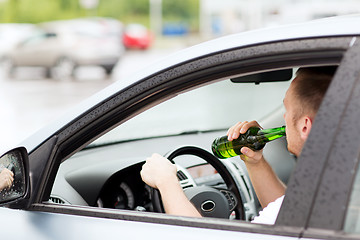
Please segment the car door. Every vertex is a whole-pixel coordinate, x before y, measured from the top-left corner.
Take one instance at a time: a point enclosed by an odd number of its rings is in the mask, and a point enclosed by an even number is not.
[[[104,223],[107,218],[130,221],[136,225],[141,226],[145,223],[156,223],[159,228],[164,224],[175,235],[185,226],[200,232],[204,229],[215,229],[239,237],[249,234],[255,236],[262,233],[261,239],[275,235],[275,240],[281,236],[285,239],[295,239],[301,236],[308,223],[308,217],[313,206],[311,199],[299,210],[294,204],[299,202],[296,193],[298,191],[307,190],[303,197],[316,196],[317,188],[310,188],[305,184],[298,184],[298,181],[303,181],[304,161],[295,169],[294,176],[289,185],[289,194],[294,193],[286,197],[277,222],[275,226],[264,226],[255,224],[207,219],[191,219],[165,215],[138,212],[106,210],[96,208],[48,204],[49,195],[60,163],[96,138],[140,112],[181,92],[199,86],[220,80],[227,77],[267,69],[273,69],[312,64],[319,65],[338,64],[342,58],[344,52],[352,41],[351,37],[344,38],[288,40],[288,41],[246,46],[238,49],[229,49],[225,51],[199,57],[170,68],[155,73],[134,83],[125,89],[121,88],[107,98],[103,99],[82,114],[66,124],[30,153],[31,182],[32,188],[29,198],[18,204],[27,209],[37,212],[49,212],[49,216],[55,216],[59,213],[78,216],[79,221],[96,221],[92,218],[97,216],[97,221]],[[319,182],[319,177],[317,173],[306,177],[306,183]],[[319,158],[326,159],[327,151],[320,151]],[[317,123],[311,138],[316,138],[317,129],[321,123]],[[307,145],[304,150],[305,159],[312,146]],[[317,166],[317,171],[321,171],[325,165],[320,162]],[[339,125],[339,119],[333,119],[335,125]],[[327,138],[319,128],[321,137]],[[301,217],[293,217],[300,212]],[[320,109],[325,112],[326,105]],[[347,63],[346,58],[342,63]],[[39,215],[45,213],[33,213]],[[211,235],[212,230],[207,233]],[[335,89],[332,84],[331,89]]]

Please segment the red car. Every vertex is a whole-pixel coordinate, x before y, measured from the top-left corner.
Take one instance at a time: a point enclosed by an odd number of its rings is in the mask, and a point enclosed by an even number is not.
[[[131,49],[146,49],[150,47],[152,43],[153,39],[153,36],[151,32],[144,26],[140,24],[130,24],[125,27],[123,37],[123,43],[126,48]]]

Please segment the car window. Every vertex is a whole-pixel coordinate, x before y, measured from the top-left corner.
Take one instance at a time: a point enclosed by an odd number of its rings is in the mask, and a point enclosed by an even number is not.
[[[29,46],[38,44],[46,40],[47,38],[46,34],[45,33],[43,34],[39,34],[32,37],[23,42],[23,46]]]
[[[229,80],[225,80],[190,91],[179,95],[167,101],[144,112],[118,127],[93,143],[94,144],[99,144],[136,139],[175,135],[183,133],[200,131],[210,131],[222,129],[227,129],[238,121],[253,120],[260,120],[282,105],[282,101],[284,94],[291,81],[284,82],[262,83],[258,85],[251,83],[234,83]]]
[[[360,165],[357,170],[357,173],[354,182],[350,200],[347,211],[346,216],[344,227],[344,231],[350,233],[356,233],[360,234],[360,170]]]
[[[96,140],[87,147],[62,163],[57,174],[50,198],[51,202],[100,207],[106,207],[131,210],[144,209],[152,212],[148,190],[141,179],[139,173],[145,159],[153,153],[164,154],[181,146],[197,146],[211,152],[211,143],[217,137],[226,134],[227,129],[239,121],[252,120],[258,120],[263,127],[276,127],[284,124],[282,102],[291,81],[255,84],[251,83],[234,83],[228,79],[185,92],[139,114]],[[295,163],[287,151],[284,138],[276,143],[269,144],[264,153],[281,179],[286,183]],[[194,175],[194,171],[205,171],[206,167],[195,167],[203,163],[199,158],[186,156],[183,160],[180,156],[175,161]],[[210,175],[195,174],[193,178],[200,184],[221,184],[216,175]],[[255,205],[256,198],[244,184],[244,191],[252,195],[244,198],[248,199],[251,211],[260,205]],[[237,174],[243,174],[241,169],[245,169],[242,161],[229,167],[236,169]],[[239,182],[245,181],[245,176],[239,175]]]

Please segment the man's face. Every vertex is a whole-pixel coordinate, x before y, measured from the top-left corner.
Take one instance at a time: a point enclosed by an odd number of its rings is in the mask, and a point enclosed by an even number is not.
[[[295,98],[293,87],[294,89],[294,80],[290,86],[286,93],[283,101],[285,109],[284,119],[286,126],[286,137],[288,145],[288,151],[296,156],[299,156],[304,143],[300,136],[301,127],[299,121],[299,114],[300,104],[299,100]]]

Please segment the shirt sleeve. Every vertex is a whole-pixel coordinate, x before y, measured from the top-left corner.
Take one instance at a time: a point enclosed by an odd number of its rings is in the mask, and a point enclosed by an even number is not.
[[[265,224],[273,225],[275,222],[277,217],[282,203],[284,198],[284,195],[275,200],[274,202],[269,203],[267,207],[265,207],[261,212],[260,210],[259,216],[257,216],[250,222],[254,223]]]

